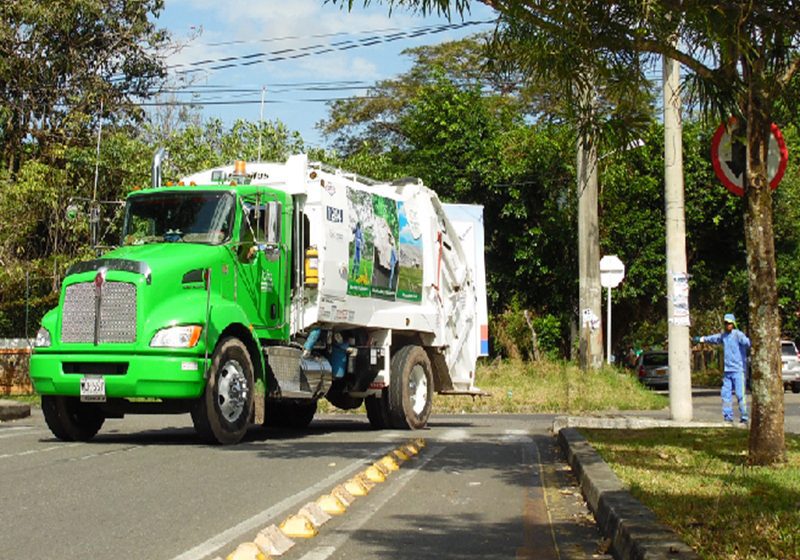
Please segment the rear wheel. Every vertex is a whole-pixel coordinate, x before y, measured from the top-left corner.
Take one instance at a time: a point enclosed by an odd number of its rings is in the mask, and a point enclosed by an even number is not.
[[[196,431],[207,441],[223,444],[234,444],[241,440],[247,429],[253,405],[254,381],[252,361],[244,344],[236,338],[227,338],[221,341],[214,353],[205,392],[196,402],[192,410],[192,418]]]
[[[42,410],[47,424],[53,434],[59,439],[66,441],[87,441],[94,437],[103,425],[105,417],[99,406],[93,403],[83,403],[76,397],[43,395],[41,399]]]
[[[405,346],[391,358],[391,376],[387,402],[390,420],[392,427],[402,429],[420,429],[425,426],[430,415],[432,406],[433,384],[431,365],[427,355],[423,348],[419,346]]]

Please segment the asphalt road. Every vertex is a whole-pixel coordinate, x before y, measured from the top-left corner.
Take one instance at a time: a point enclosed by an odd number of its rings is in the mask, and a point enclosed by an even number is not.
[[[7,558],[111,559],[128,558],[179,560],[225,557],[241,542],[254,539],[259,530],[283,520],[413,437],[423,437],[429,445],[365,496],[357,499],[347,511],[321,527],[318,537],[299,542],[281,558],[444,558],[503,558],[516,557],[559,558],[558,545],[570,554],[560,558],[588,558],[601,540],[548,432],[553,416],[436,416],[422,432],[371,431],[364,416],[332,416],[315,419],[307,432],[252,430],[241,445],[213,448],[197,442],[187,416],[135,416],[109,421],[91,443],[63,443],[52,438],[37,408],[28,419],[0,425],[0,556]]]
[[[301,541],[280,558],[314,560],[376,558],[536,558],[546,560],[602,558],[602,540],[550,432],[553,415],[434,416],[427,431],[371,431],[364,416],[332,416],[317,418],[306,432],[253,429],[242,444],[226,447],[205,446],[196,439],[188,416],[135,416],[109,421],[91,443],[63,443],[51,437],[37,408],[28,419],[0,424],[0,558],[112,559],[127,558],[182,560],[226,557],[239,543],[252,540],[261,529],[280,522],[309,502],[330,491],[412,437],[424,437],[428,446],[366,495],[357,499],[346,512],[322,526],[317,537]],[[719,419],[719,396],[714,392],[698,392],[694,399],[696,420]],[[800,395],[786,394],[787,431],[800,431]]]

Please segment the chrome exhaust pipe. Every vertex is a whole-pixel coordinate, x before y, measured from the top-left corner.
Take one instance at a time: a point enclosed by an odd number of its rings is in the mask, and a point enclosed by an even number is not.
[[[158,188],[162,186],[162,164],[167,156],[167,152],[165,148],[161,146],[154,155],[151,172],[151,186],[154,188]]]

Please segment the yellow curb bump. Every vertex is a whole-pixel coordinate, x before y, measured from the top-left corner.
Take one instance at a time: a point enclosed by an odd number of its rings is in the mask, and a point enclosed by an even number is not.
[[[264,555],[255,543],[251,542],[241,543],[231,554],[226,557],[226,560],[269,560],[267,556]]]
[[[381,483],[385,481],[386,477],[384,473],[375,466],[373,465],[367,468],[363,473],[364,477],[374,483]]]
[[[392,453],[396,458],[402,462],[408,461],[409,457],[399,448],[392,451]]]
[[[390,471],[396,471],[400,468],[397,462],[394,458],[389,455],[385,455],[379,462]]]
[[[374,463],[373,463],[372,467],[373,466],[379,470],[385,477],[388,476],[391,471],[383,464],[379,461]]]
[[[369,492],[375,487],[376,483],[370,480],[365,476],[363,472],[358,474],[354,478],[358,479],[358,480],[365,488]]]
[[[355,477],[344,483],[344,488],[354,496],[358,497],[367,495],[369,490],[365,487],[361,480]]]
[[[339,515],[345,512],[347,507],[338,497],[333,494],[327,494],[319,497],[316,502],[324,512],[330,515]]]
[[[355,497],[342,485],[338,485],[332,490],[331,494],[341,501],[347,508],[355,501]]]
[[[265,555],[280,556],[286,552],[295,545],[295,542],[283,533],[277,526],[273,524],[259,532],[254,542]]]
[[[417,438],[415,441],[416,446],[420,449],[424,448],[427,444],[425,439],[421,438]]]
[[[311,538],[317,535],[318,531],[306,517],[299,515],[292,515],[286,519],[280,524],[279,528],[287,537],[294,538]]]
[[[408,443],[403,446],[402,445],[402,450],[411,457],[412,456],[416,456],[419,452],[418,448],[412,443]]]
[[[331,519],[331,516],[324,512],[320,506],[315,502],[309,502],[298,511],[298,514],[308,519],[316,529],[318,528]]]

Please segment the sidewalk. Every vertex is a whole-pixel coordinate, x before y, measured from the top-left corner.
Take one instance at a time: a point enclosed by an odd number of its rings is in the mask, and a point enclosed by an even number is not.
[[[29,417],[31,413],[31,408],[29,404],[15,401],[14,400],[0,399],[0,422],[24,418]]]

